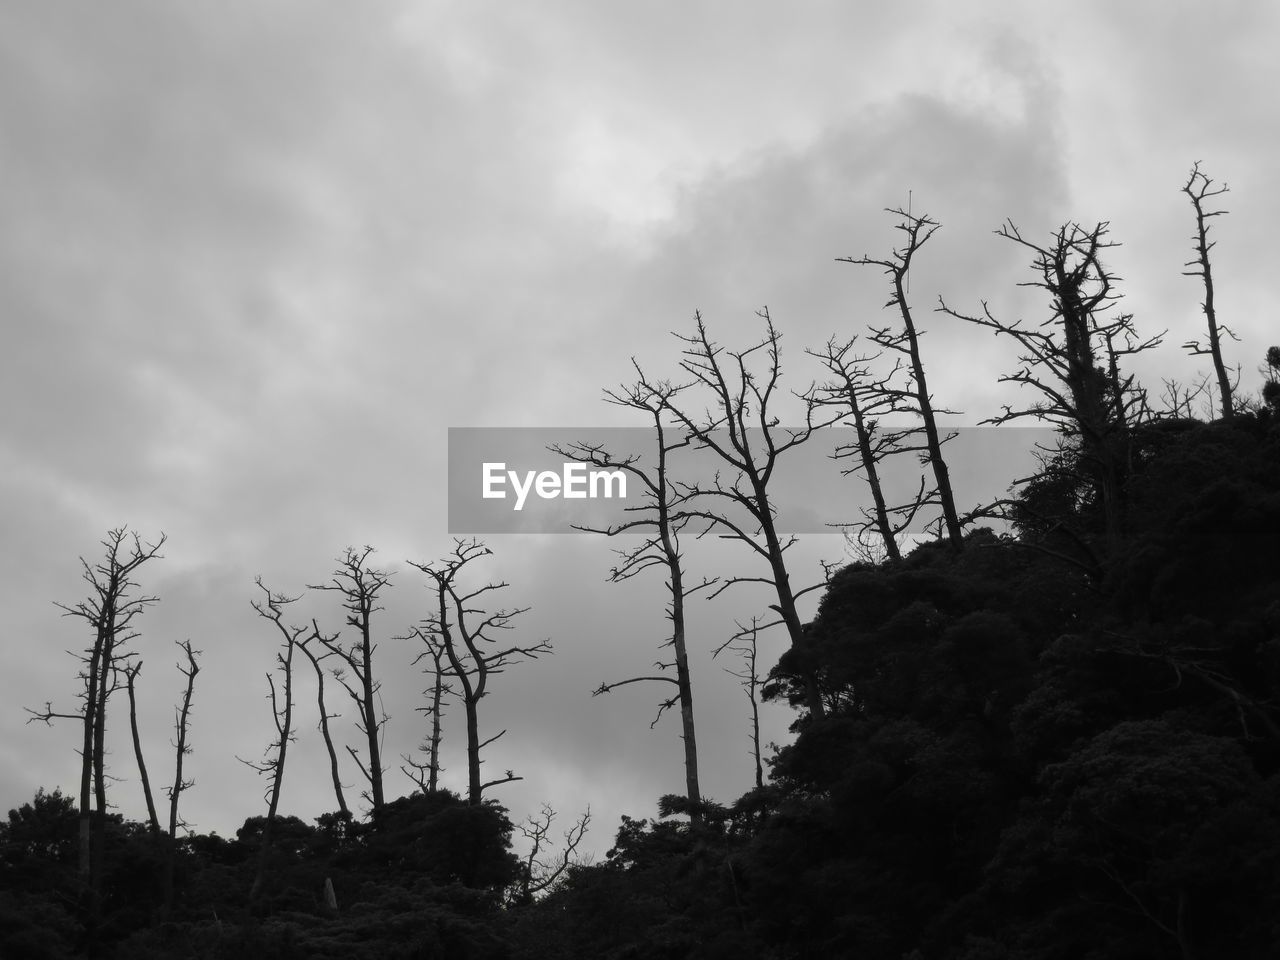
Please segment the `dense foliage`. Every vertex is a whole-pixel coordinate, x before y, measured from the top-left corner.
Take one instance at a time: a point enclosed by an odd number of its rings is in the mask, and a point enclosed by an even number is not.
[[[780,662],[770,692],[801,704],[803,669],[818,664],[829,709],[824,719],[799,721],[796,740],[773,757],[773,783],[702,826],[625,823],[608,862],[581,870],[538,909],[537,929],[557,934],[552,946],[523,956],[964,958],[1268,957],[1280,941],[1280,566],[1280,426],[1266,413],[1217,423],[1155,422],[1137,432],[1127,495],[1128,535],[1094,577],[1068,552],[1100,541],[1100,520],[1087,497],[1064,496],[1059,480],[1074,473],[1070,449],[1057,455],[1021,504],[1026,522],[1015,538],[974,530],[959,551],[942,542],[925,545],[899,561],[848,566],[833,579],[803,648]]]

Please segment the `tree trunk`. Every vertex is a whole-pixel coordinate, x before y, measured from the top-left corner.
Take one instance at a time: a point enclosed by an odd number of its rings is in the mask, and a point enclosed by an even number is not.
[[[847,393],[854,420],[860,455],[868,484],[872,494],[877,528],[884,543],[888,557],[892,560],[901,560],[901,553],[896,540],[896,535],[889,518],[888,509],[879,475],[878,468],[872,445],[871,433],[865,422],[864,414],[850,383]]]
[[[380,812],[384,805],[383,770],[380,757],[379,726],[377,714],[372,666],[372,644],[369,620],[370,613],[366,612],[362,625],[362,648],[363,674],[361,678],[363,695],[362,702],[364,724],[367,736],[372,805],[375,812]]]
[[[904,271],[895,271],[894,276],[896,294],[906,333],[918,407],[923,420],[928,458],[934,473],[948,538],[955,547],[962,545],[963,537],[949,476],[949,472],[942,454],[941,443],[921,357],[917,332],[906,298],[903,282]]]
[[[468,697],[464,699],[467,735],[468,783],[468,803],[473,806],[482,803],[482,783],[480,773],[480,745],[478,729],[478,715],[475,697]]]
[[[438,779],[440,767],[439,760],[439,753],[442,734],[440,713],[444,682],[439,656],[434,656],[435,670],[435,678],[432,701],[432,726],[429,744],[429,769],[428,792],[435,794],[438,790]]]
[[[279,735],[277,756],[274,765],[272,787],[269,797],[268,811],[264,823],[257,866],[249,895],[250,900],[256,899],[263,885],[272,836],[272,829],[277,816],[291,726],[292,700],[291,692],[292,680],[291,672],[294,643],[289,643],[287,656],[282,659],[285,679],[284,688],[285,705],[282,720],[277,708],[274,686],[270,679],[272,708]]]
[[[346,803],[340,776],[338,757],[333,742],[328,722],[329,718],[325,704],[324,673],[317,659],[303,642],[300,647],[311,663],[317,680],[317,699],[320,718],[319,725],[329,758],[331,778],[339,811],[344,819],[349,820],[351,815]]]
[[[126,670],[127,684],[127,691],[129,699],[131,735],[148,814],[148,824],[152,833],[158,835],[160,831],[157,813],[144,759],[136,717],[135,679],[141,668],[141,662]]]
[[[802,658],[807,659],[807,652],[803,652],[804,640],[804,630],[790,585],[781,542],[778,536],[763,481],[753,474],[752,481],[756,501],[762,508],[757,516],[766,539],[766,546],[778,603],[777,609],[788,632],[791,647],[801,652]],[[825,715],[825,708],[813,669],[806,664],[802,664],[806,703],[812,719],[822,719]]]

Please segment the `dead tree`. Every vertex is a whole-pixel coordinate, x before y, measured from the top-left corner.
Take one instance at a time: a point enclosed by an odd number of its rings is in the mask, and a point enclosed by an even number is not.
[[[607,528],[578,528],[612,537],[639,534],[645,538],[636,546],[616,551],[620,562],[610,570],[609,582],[621,583],[652,567],[665,571],[669,603],[665,610],[672,629],[671,637],[660,645],[672,648],[672,660],[655,663],[661,673],[601,683],[592,693],[595,697],[632,683],[651,682],[673,684],[676,693],[660,702],[657,714],[649,727],[653,728],[666,710],[678,704],[680,709],[687,796],[692,809],[698,811],[701,799],[691,677],[687,653],[685,600],[715,583],[705,579],[695,587],[686,586],[679,534],[693,518],[681,509],[688,499],[670,480],[669,460],[672,453],[691,444],[688,436],[672,437],[662,415],[679,388],[668,384],[648,385],[637,365],[642,380],[634,385],[604,392],[606,402],[644,412],[653,422],[656,438],[652,468],[642,467],[640,455],[617,456],[598,444],[575,443],[551,448],[554,453],[605,469],[621,470],[636,478],[645,492],[645,503],[627,508],[629,518]]]
[[[178,669],[186,679],[181,707],[175,711],[176,751],[174,786],[167,791],[170,801],[168,833],[171,840],[176,839],[176,832],[180,822],[178,816],[179,796],[193,785],[194,781],[183,778],[183,765],[184,757],[191,752],[187,737],[195,678],[199,671],[197,656],[200,652],[193,650],[189,639],[178,644],[185,655],[185,665],[179,662]]]
[[[431,675],[431,685],[425,693],[429,698],[427,705],[416,709],[430,721],[429,737],[418,747],[428,755],[425,763],[401,754],[407,765],[400,769],[413,781],[423,793],[436,793],[439,788],[439,775],[443,768],[440,763],[440,748],[442,740],[443,701],[445,696],[455,696],[456,692],[447,679],[450,669],[445,648],[439,637],[425,626],[415,626],[409,635],[398,639],[418,638],[427,647],[414,658],[413,665],[430,658],[430,666],[423,670]]]
[[[126,678],[126,686],[129,702],[131,736],[148,814],[148,825],[152,835],[159,835],[160,829],[157,812],[146,766],[137,722],[136,707],[135,680],[141,670],[142,662],[137,661],[122,668]]]
[[[348,751],[370,785],[368,795],[375,815],[384,807],[383,768],[381,757],[381,730],[388,718],[382,709],[379,694],[381,684],[374,674],[373,657],[376,647],[372,634],[372,615],[383,608],[378,605],[378,595],[391,582],[388,572],[370,567],[367,562],[374,548],[366,546],[360,550],[347,548],[330,583],[309,586],[313,589],[337,592],[347,613],[346,623],[357,631],[357,639],[344,648],[338,641],[336,636],[319,638],[327,650],[342,661],[346,669],[334,670],[334,676],[347,692],[359,712],[358,729],[365,735],[368,764],[363,763],[357,751],[349,746]],[[346,670],[350,671],[354,683],[346,680]]]
[[[523,778],[508,769],[504,776],[487,781],[481,780],[482,750],[505,734],[505,729],[485,740],[480,739],[478,709],[479,700],[487,694],[491,678],[515,662],[536,658],[552,651],[549,639],[527,646],[498,647],[493,632],[511,629],[512,621],[530,608],[503,609],[491,613],[476,605],[480,599],[507,587],[508,583],[492,581],[474,589],[463,588],[459,580],[469,564],[492,553],[478,540],[455,539],[455,549],[451,555],[436,563],[413,565],[427,576],[436,595],[436,610],[425,622],[425,628],[439,639],[449,664],[450,674],[458,683],[466,719],[468,774],[468,804],[480,805],[485,789]]]
[[[179,798],[182,792],[194,785],[193,780],[183,778],[183,758],[191,752],[187,737],[195,678],[199,670],[197,658],[198,651],[193,650],[189,639],[178,644],[185,654],[185,665],[179,662],[178,669],[186,679],[181,707],[175,711],[176,751],[174,786],[167,791],[170,801],[167,850],[165,859],[163,888],[165,911],[171,907],[173,898],[173,882],[176,854],[176,834],[180,821],[178,816]]]
[[[1163,391],[1159,399],[1160,406],[1158,415],[1184,419],[1194,419],[1197,406],[1207,411],[1211,420],[1213,412],[1213,406],[1207,374],[1194,385],[1182,383],[1174,378],[1162,378]]]
[[[767,326],[764,337],[741,352],[726,351],[709,339],[702,316],[695,313],[696,331],[693,336],[675,335],[686,345],[680,367],[694,378],[688,385],[712,394],[704,413],[691,413],[682,399],[678,405],[673,394],[662,399],[662,409],[681,423],[691,444],[710,451],[734,473],[731,482],[717,473],[713,479],[679,485],[688,502],[681,510],[691,518],[704,520],[725,539],[740,541],[768,565],[769,576],[729,578],[710,594],[712,598],[731,586],[744,583],[766,584],[773,588],[777,602],[771,606],[779,618],[768,626],[784,624],[793,649],[802,649],[804,634],[796,603],[800,597],[825,585],[821,582],[796,591],[791,584],[784,553],[796,540],[781,537],[770,486],[780,459],[834,420],[814,421],[816,402],[812,394],[793,394],[804,404],[804,427],[784,429],[769,407],[778,394],[781,371],[779,352],[780,336],[766,308],[758,314]],[[803,667],[808,710],[813,718],[823,717],[825,711],[814,674]],[[661,386],[642,378],[640,386],[654,397],[663,397]],[[763,374],[752,368],[760,355],[764,357]]]
[[[152,596],[133,596],[135,571],[149,560],[158,557],[166,538],[163,533],[154,544],[147,544],[123,527],[110,530],[103,541],[104,559],[92,565],[80,557],[83,579],[91,586],[88,598],[74,604],[57,604],[67,616],[79,617],[92,627],[93,643],[77,657],[83,665],[80,676],[84,684],[80,713],[58,713],[47,702],[43,711],[28,710],[31,720],[75,719],[82,724],[81,775],[79,806],[79,873],[88,883],[88,905],[91,921],[96,919],[100,902],[106,819],[105,731],[108,700],[117,687],[121,664],[131,655],[123,647],[138,635],[132,626],[134,619],[159,598]]]
[[[529,816],[516,827],[530,844],[530,848],[520,866],[518,878],[507,897],[509,904],[527,904],[532,902],[535,896],[550,889],[574,861],[574,856],[588,828],[591,817],[589,807],[564,835],[564,845],[550,858],[547,854],[547,848],[551,841],[551,830],[556,814],[550,804],[543,804],[539,814]]]
[[[1034,328],[995,319],[985,301],[981,317],[959,313],[940,300],[940,311],[1014,339],[1021,349],[1019,370],[999,380],[1032,387],[1042,398],[1021,409],[1005,405],[1003,413],[984,422],[998,424],[1029,417],[1048,421],[1077,441],[1088,484],[1101,507],[1108,545],[1114,546],[1123,528],[1124,508],[1123,493],[1128,461],[1128,440],[1132,427],[1146,412],[1146,394],[1121,370],[1120,358],[1158,346],[1164,334],[1144,340],[1137,335],[1132,314],[1109,314],[1119,296],[1113,288],[1118,279],[1102,262],[1103,252],[1117,244],[1107,240],[1108,225],[1105,221],[1088,230],[1072,222],[1057,229],[1048,247],[1026,240],[1010,221],[996,233],[1032,251],[1032,267],[1040,278],[1020,285],[1044,289],[1051,297],[1051,315]]]
[[[856,525],[854,541],[869,554],[873,552],[866,538],[873,532],[883,546],[884,555],[893,560],[901,558],[898,536],[910,527],[921,509],[932,503],[939,503],[936,491],[928,495],[922,476],[920,488],[912,499],[901,504],[889,505],[879,473],[880,462],[893,455],[927,452],[927,448],[913,440],[919,429],[913,427],[889,429],[882,426],[881,418],[903,412],[907,392],[891,384],[901,367],[900,361],[888,375],[874,376],[869,365],[881,355],[855,355],[851,353],[856,337],[840,344],[832,337],[821,351],[806,350],[824,364],[834,379],[818,387],[814,394],[817,403],[839,409],[845,422],[851,422],[855,432],[855,443],[838,446],[833,454],[835,460],[853,460],[854,466],[842,470],[842,476],[862,472],[872,496],[872,508],[864,508],[862,521]]]
[[[743,661],[743,668],[737,671],[726,668],[726,672],[739,679],[747,695],[750,706],[750,737],[754,762],[755,788],[763,788],[763,774],[760,738],[759,700],[758,694],[762,681],[757,670],[759,621],[753,616],[750,627],[745,627],[738,621],[738,632],[714,651],[713,657],[728,649],[740,656]]]
[[[289,626],[284,623],[285,608],[299,598],[271,592],[259,577],[255,582],[263,594],[263,598],[252,600],[251,604],[260,617],[272,622],[282,639],[283,651],[276,651],[275,664],[282,675],[282,687],[278,691],[273,671],[266,672],[275,737],[268,747],[263,761],[240,760],[259,774],[269,777],[264,797],[267,803],[267,812],[263,826],[257,866],[250,891],[250,899],[256,898],[263,885],[274,825],[278,811],[289,743],[294,739],[292,724],[292,669],[294,652],[306,631],[305,627]]]
[[[897,208],[886,211],[902,219],[895,227],[906,235],[906,243],[900,248],[895,248],[888,259],[878,259],[867,256],[837,258],[840,263],[881,266],[891,279],[892,294],[885,307],[897,307],[902,323],[901,327],[870,327],[870,339],[880,347],[904,355],[908,363],[914,412],[920,416],[924,437],[923,459],[930,465],[935,479],[937,500],[942,511],[944,528],[951,543],[958,548],[962,543],[961,521],[956,508],[949,473],[942,451],[943,438],[937,425],[936,414],[954,412],[935,408],[929,389],[919,343],[922,334],[915,322],[907,298],[906,283],[914,256],[941,226],[927,216],[916,216]]]
[[[1196,215],[1196,231],[1192,238],[1196,255],[1184,265],[1192,269],[1184,271],[1184,275],[1201,277],[1204,289],[1202,308],[1207,326],[1207,342],[1203,343],[1196,339],[1188,340],[1183,346],[1194,355],[1210,354],[1212,360],[1219,390],[1223,419],[1231,419],[1234,413],[1232,397],[1234,388],[1223,357],[1221,341],[1223,335],[1239,340],[1231,330],[1218,322],[1214,298],[1214,284],[1209,253],[1217,243],[1208,241],[1209,219],[1226,213],[1226,210],[1206,210],[1206,202],[1229,192],[1226,183],[1213,188],[1214,181],[1201,172],[1197,161],[1193,166],[1187,181],[1181,190],[1191,199]]]
[[[298,645],[313,667],[317,683],[317,700],[319,716],[318,726],[321,732],[329,758],[332,783],[340,817],[344,822],[351,821],[351,814],[345,800],[344,789],[341,779],[338,758],[328,722],[339,715],[328,715],[325,698],[325,672],[320,662],[331,654],[326,652],[318,657],[312,651],[310,645],[312,641],[318,641],[324,646],[318,625],[313,618],[311,634],[299,640]]]

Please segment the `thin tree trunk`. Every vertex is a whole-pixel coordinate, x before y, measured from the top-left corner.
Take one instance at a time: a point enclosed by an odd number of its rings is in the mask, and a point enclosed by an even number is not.
[[[372,661],[371,617],[372,613],[372,599],[363,602],[360,620],[362,669],[360,678],[362,686],[361,706],[368,747],[369,765],[368,773],[370,778],[372,804],[375,811],[380,811],[384,804],[383,773],[380,754],[379,732],[380,728],[377,716]]]
[[[185,651],[188,666],[183,669],[187,682],[180,711],[176,720],[176,731],[177,735],[174,785],[170,793],[170,802],[167,847],[164,870],[163,891],[164,914],[168,914],[173,902],[175,862],[177,854],[176,832],[179,821],[178,817],[179,797],[192,783],[183,779],[183,759],[190,749],[187,745],[187,735],[194,684],[199,667],[189,640],[179,645]]]
[[[181,709],[177,718],[176,727],[177,736],[174,786],[170,794],[170,803],[168,832],[171,839],[175,838],[178,820],[179,795],[191,784],[183,781],[183,762],[185,754],[189,752],[187,745],[187,733],[195,678],[200,669],[189,641],[182,645],[187,657],[188,667],[184,671],[187,681]]]
[[[279,711],[274,684],[268,673],[268,679],[271,690],[272,709],[279,735],[277,756],[274,765],[271,791],[269,796],[268,811],[264,824],[257,866],[249,895],[251,900],[256,899],[263,885],[272,837],[272,830],[278,810],[292,719],[292,662],[294,643],[289,642],[287,657],[281,658],[284,669],[284,703],[283,717]]]
[[[329,758],[331,777],[338,809],[344,820],[349,820],[351,815],[346,803],[340,776],[338,757],[333,742],[328,722],[329,718],[325,704],[324,673],[318,659],[304,642],[299,645],[312,664],[317,680],[317,699],[320,718],[319,725]],[[315,627],[315,635],[319,634],[318,627]]]
[[[429,745],[429,759],[430,763],[428,785],[428,792],[433,794],[438,791],[439,761],[439,753],[442,734],[440,712],[443,692],[444,680],[439,657],[434,657],[435,667],[435,680],[433,689],[432,708],[432,727]]]
[[[801,651],[804,647],[804,631],[789,581],[781,542],[777,533],[764,484],[756,476],[752,477],[756,500],[762,506],[759,516],[762,531],[765,535],[767,551],[778,601],[776,610],[780,615],[787,630],[791,646]],[[807,665],[802,665],[806,704],[813,719],[822,719],[825,715],[825,708],[813,668]]]
[[[1185,265],[1197,268],[1185,274],[1202,277],[1205,294],[1202,309],[1206,318],[1209,350],[1218,384],[1223,420],[1230,420],[1234,414],[1232,397],[1233,391],[1222,352],[1220,332],[1221,328],[1217,322],[1214,295],[1214,286],[1209,251],[1215,245],[1208,241],[1208,218],[1227,212],[1222,210],[1206,212],[1203,205],[1204,198],[1218,196],[1228,191],[1225,184],[1215,189],[1210,189],[1211,180],[1199,171],[1197,162],[1183,190],[1191,199],[1196,212],[1195,259]],[[1205,352],[1202,346],[1193,341],[1186,345],[1196,353]]]
[[[85,698],[83,726],[81,777],[79,805],[79,840],[78,871],[85,884],[90,882],[92,856],[91,848],[92,793],[94,762],[94,741],[98,704],[98,687],[101,682],[100,667],[106,627],[99,623],[88,672],[88,683]]]
[[[918,407],[922,417],[926,440],[927,454],[935,477],[946,530],[952,544],[958,547],[963,543],[963,535],[955,503],[948,469],[942,454],[940,437],[928,388],[920,352],[917,331],[907,302],[903,281],[905,270],[894,272],[895,291],[906,332]]]
[[[160,831],[158,818],[141,744],[136,715],[135,680],[141,668],[140,662],[126,669],[127,691],[129,700],[131,732],[135,754],[147,809],[149,828],[153,834],[158,835]]]
[[[687,653],[684,609],[685,591],[678,547],[672,535],[668,498],[666,456],[667,452],[659,413],[655,412],[654,417],[658,435],[658,529],[663,555],[666,559],[670,578],[669,585],[672,599],[671,616],[673,629],[672,642],[675,658],[677,691],[680,705],[685,764],[687,797],[693,812],[691,817],[694,822],[701,821],[701,799],[697,747],[691,679]]]
[[[105,633],[100,669],[92,746],[95,811],[91,841],[90,864],[91,912],[92,922],[96,923],[100,909],[107,813],[105,766],[105,728],[106,706],[110,691],[115,639],[115,631],[113,627]],[[110,609],[107,622],[113,625],[115,621],[115,605],[113,599],[108,605]],[[113,596],[119,586],[113,574],[112,581]]]
[[[884,543],[888,557],[892,560],[901,560],[901,554],[893,527],[889,519],[888,510],[872,445],[871,433],[865,422],[865,417],[851,384],[846,391],[854,418],[860,456],[870,490],[872,494],[877,528]]]

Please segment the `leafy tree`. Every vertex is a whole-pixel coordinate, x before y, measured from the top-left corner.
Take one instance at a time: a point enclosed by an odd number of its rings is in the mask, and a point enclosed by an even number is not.
[[[1265,381],[1262,390],[1263,401],[1273,413],[1280,413],[1280,346],[1273,346],[1268,348],[1266,355],[1266,365],[1264,369]]]

